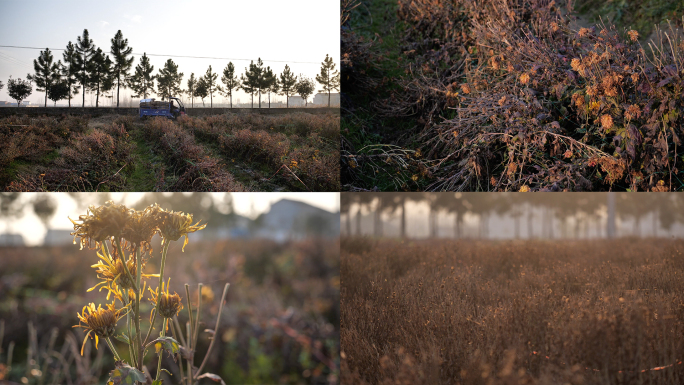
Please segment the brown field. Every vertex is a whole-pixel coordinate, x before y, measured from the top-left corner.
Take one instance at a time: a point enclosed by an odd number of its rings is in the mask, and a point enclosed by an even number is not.
[[[198,117],[182,117],[175,121],[159,118],[142,121],[132,116],[78,117],[74,116],[42,117],[12,116],[0,118],[0,189],[6,191],[265,191],[339,191],[339,117],[333,114],[319,115],[298,113],[271,115],[241,113]]]
[[[684,241],[657,239],[642,240],[630,239],[591,241],[376,241],[360,238],[346,238],[341,241],[341,309],[342,383],[401,384],[684,384],[684,269]]]

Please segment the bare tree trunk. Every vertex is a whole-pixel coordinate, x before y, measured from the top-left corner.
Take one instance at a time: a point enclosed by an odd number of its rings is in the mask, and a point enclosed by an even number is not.
[[[616,234],[615,206],[615,196],[613,192],[608,192],[607,200],[608,216],[607,220],[606,229],[607,238],[615,238]]]
[[[514,215],[514,235],[515,239],[520,239],[520,213],[516,211],[516,212]]]
[[[351,236],[352,235],[351,228],[351,212],[348,211],[347,214],[346,219],[346,234],[347,236]]]
[[[380,212],[377,207],[374,213],[374,234],[377,238],[381,236],[382,228],[381,217]]]
[[[361,206],[359,205],[356,215],[356,235],[359,236],[361,235]]]
[[[405,207],[406,201],[405,197],[402,196],[401,205],[401,214],[400,235],[403,240],[404,239],[406,238],[406,218]]]
[[[454,237],[455,239],[459,239],[460,237],[460,217],[457,212],[454,215]]]
[[[528,203],[527,208],[527,231],[528,239],[532,239],[533,237],[532,215],[532,207],[530,203]]]

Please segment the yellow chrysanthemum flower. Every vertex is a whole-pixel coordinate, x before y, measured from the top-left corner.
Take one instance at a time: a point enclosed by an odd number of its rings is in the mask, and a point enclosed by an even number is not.
[[[125,290],[135,288],[135,283],[130,280],[129,276],[126,272],[127,269],[130,274],[130,278],[134,278],[136,274],[136,264],[134,256],[130,255],[124,266],[121,256],[111,260],[102,245],[102,253],[97,252],[97,256],[101,259],[98,263],[90,266],[97,269],[98,279],[104,280],[86,291],[90,292],[100,286],[100,290],[107,287],[110,292],[107,296],[107,301],[112,291],[112,284],[117,284]],[[146,274],[142,273],[141,278],[159,277],[159,274]],[[143,262],[142,269],[146,265]]]
[[[70,234],[74,236],[74,244],[76,244],[76,237],[80,237],[81,250],[87,244],[89,248],[94,240],[96,248],[103,241],[111,237],[119,237],[130,217],[134,211],[127,208],[124,204],[119,205],[115,204],[111,201],[107,201],[104,205],[96,207],[92,205],[89,208],[86,215],[82,215],[75,221],[70,218],[68,219],[73,223],[75,231]]]
[[[117,321],[125,315],[124,308],[116,309],[113,301],[112,304],[107,304],[104,310],[99,304],[96,309],[94,302],[88,305],[83,307],[82,314],[77,313],[80,323],[72,327],[81,327],[89,331],[84,339],[81,351],[81,355],[83,355],[83,350],[86,341],[90,334],[94,332],[95,336],[95,345],[97,350],[99,341],[99,337],[108,338],[114,335]]]
[[[165,318],[171,318],[179,313],[183,308],[180,297],[175,291],[173,295],[169,294],[170,277],[165,290],[163,281],[160,294],[160,287],[153,291],[151,288],[148,289],[152,295],[151,301],[156,307],[159,315]]]
[[[184,252],[184,248],[188,243],[188,233],[196,232],[205,228],[207,224],[200,225],[201,220],[194,224],[192,224],[193,218],[192,214],[186,214],[182,212],[164,211],[160,214],[161,222],[159,226],[159,230],[165,242],[166,241],[177,241],[181,236],[185,237],[182,249]]]

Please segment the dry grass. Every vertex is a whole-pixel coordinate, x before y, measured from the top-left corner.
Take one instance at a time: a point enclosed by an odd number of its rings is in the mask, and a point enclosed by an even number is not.
[[[292,114],[268,116],[256,114],[226,114],[201,118],[183,117],[179,119],[180,126],[190,130],[197,139],[211,146],[218,143],[218,151],[232,163],[237,159],[266,167],[269,171],[270,176],[286,164],[298,178],[281,169],[290,188],[306,191],[339,191],[339,158],[340,152],[339,148],[340,126],[339,117],[332,115],[315,115],[303,113]]]
[[[578,242],[562,241],[446,241],[412,242],[347,239],[341,242],[341,331],[343,383],[398,384],[647,384],[680,384],[684,382],[684,280],[684,242],[676,240],[627,240]],[[644,370],[674,364],[661,370]]]

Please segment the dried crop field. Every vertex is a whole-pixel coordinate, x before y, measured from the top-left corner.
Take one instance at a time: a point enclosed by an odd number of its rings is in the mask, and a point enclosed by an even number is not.
[[[382,190],[395,191],[675,191],[684,189],[682,138],[684,98],[684,42],[682,31],[684,8],[676,2],[649,0],[642,2],[617,2],[579,1],[581,15],[575,12],[570,1],[522,0],[447,1],[435,0],[364,1],[344,0],[341,35],[343,92],[342,139],[342,185],[346,191]],[[594,23],[592,17],[601,16],[605,23]],[[672,23],[653,28],[669,19]]]
[[[0,189],[7,191],[339,191],[339,117],[332,115],[316,115],[304,113],[292,113],[283,115],[231,114],[202,117],[181,117],[175,122],[162,118],[141,121],[136,117],[112,115],[94,118],[69,116],[34,118],[13,116],[0,119]]]
[[[341,313],[342,383],[393,384],[684,384],[684,241],[657,239],[641,240],[629,239],[593,241],[410,241],[345,238],[341,244]]]
[[[337,384],[339,372],[339,239],[310,238],[281,244],[266,239],[191,241],[183,253],[177,244],[170,248],[165,271],[170,280],[171,292],[183,294],[184,311],[177,315],[180,325],[186,325],[188,304],[184,284],[189,283],[193,309],[197,312],[198,283],[203,281],[200,328],[195,366],[208,350],[220,307],[221,295],[225,282],[230,284],[213,348],[207,362],[205,371],[217,374],[228,384]],[[0,382],[35,384],[101,384],[106,382],[114,366],[114,358],[101,337],[98,350],[89,338],[82,356],[80,352],[85,334],[82,328],[72,328],[80,322],[76,316],[88,302],[104,303],[104,294],[96,290],[87,292],[97,281],[90,260],[77,245],[36,247],[4,247],[0,262]],[[181,372],[176,360],[165,354],[163,367],[172,372],[171,383],[180,383]],[[159,269],[161,252],[159,238],[154,237],[154,255],[146,264],[145,272]],[[143,296],[140,307],[145,329],[152,306],[149,292]],[[112,338],[115,347],[129,362],[127,344]],[[119,320],[116,335],[125,333],[125,321]],[[147,357],[154,357],[152,348]],[[213,383],[205,379],[199,383]]]

